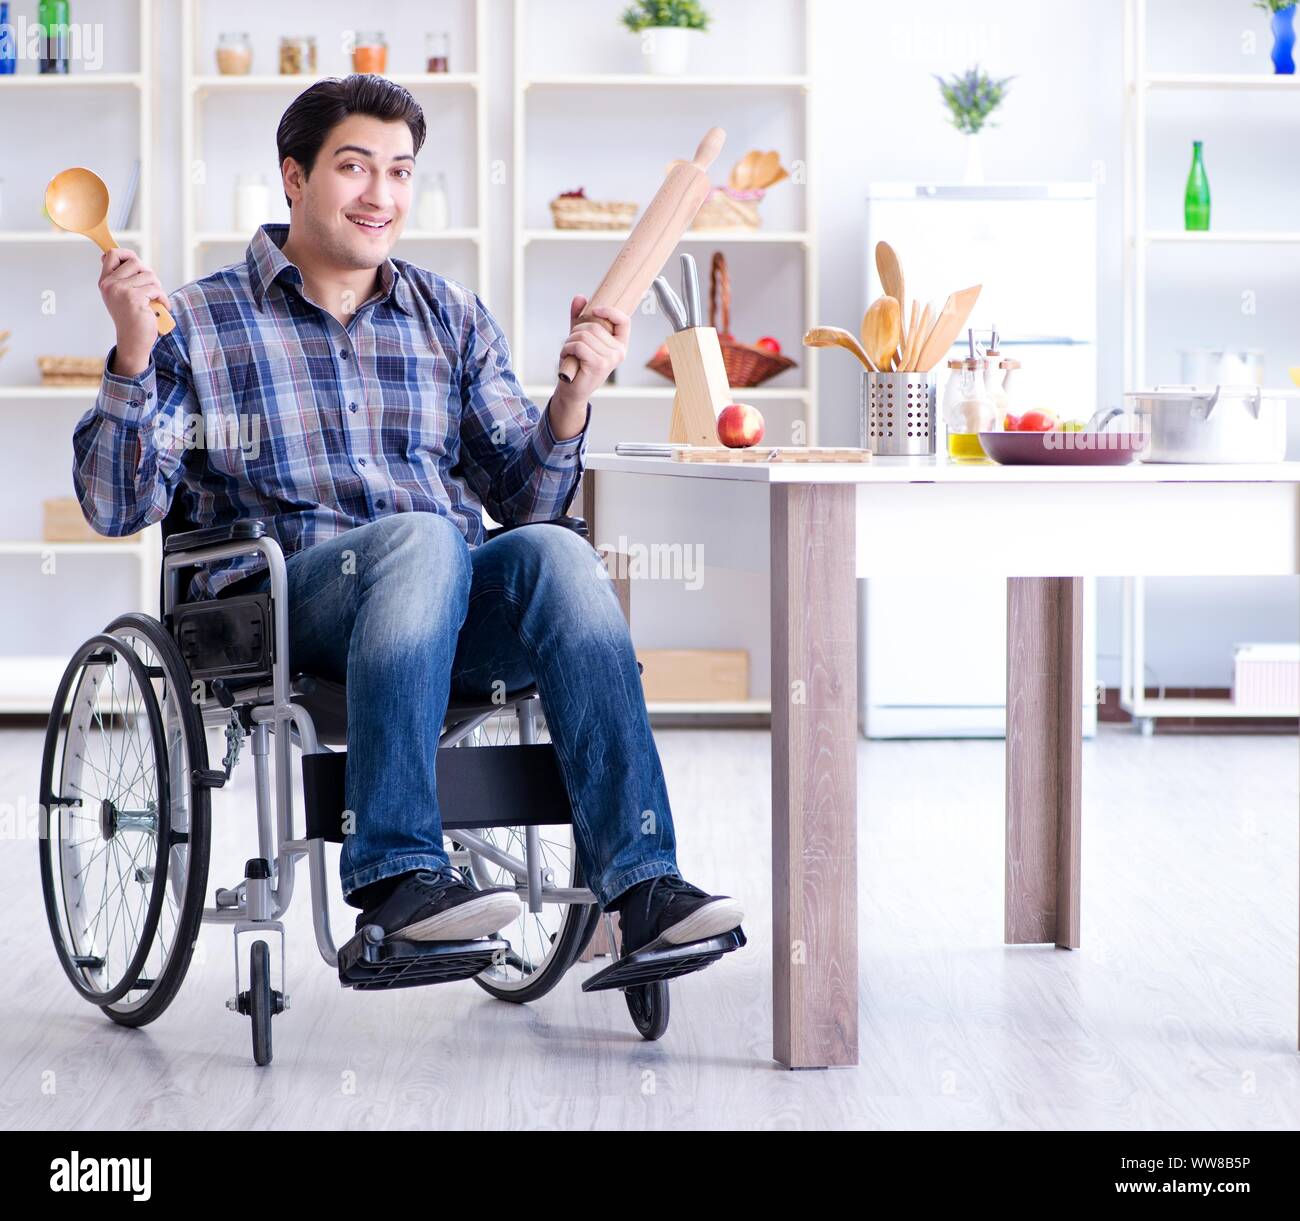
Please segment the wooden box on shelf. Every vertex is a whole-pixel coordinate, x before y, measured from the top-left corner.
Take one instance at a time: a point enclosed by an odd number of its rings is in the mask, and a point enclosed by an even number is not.
[[[643,666],[642,682],[647,701],[695,701],[706,702],[743,701],[749,699],[749,651],[742,649],[639,649],[637,655]]]
[[[71,542],[86,542],[117,543],[138,541],[139,535],[112,537],[98,534],[87,523],[77,500],[71,496],[43,500],[43,518],[42,541],[62,543]]]

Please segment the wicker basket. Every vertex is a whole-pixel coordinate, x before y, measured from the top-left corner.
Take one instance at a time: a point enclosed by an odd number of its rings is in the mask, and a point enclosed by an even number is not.
[[[558,197],[550,202],[555,228],[567,230],[618,230],[630,228],[638,208],[636,203],[594,201],[578,197]]]
[[[95,356],[87,357],[61,356],[37,356],[37,362],[41,377],[41,383],[45,386],[85,386],[98,385],[104,374],[104,358]]]
[[[757,205],[767,193],[761,189],[747,190],[735,190],[729,187],[717,187],[712,190],[699,211],[692,225],[694,230],[707,230],[732,228],[759,229],[761,221]]]
[[[712,259],[710,293],[710,325],[717,329],[730,387],[734,389],[757,387],[779,374],[796,367],[796,362],[783,355],[776,355],[762,348],[740,343],[730,335],[730,282],[725,257],[721,252],[715,252]],[[670,356],[664,351],[647,362],[647,367],[671,381],[675,381]]]

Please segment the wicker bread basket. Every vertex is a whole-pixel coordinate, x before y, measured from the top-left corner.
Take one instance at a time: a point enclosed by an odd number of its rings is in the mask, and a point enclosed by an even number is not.
[[[730,335],[730,279],[724,255],[720,251],[714,253],[711,266],[710,301],[710,325],[717,329],[730,387],[734,389],[755,387],[796,366],[796,362],[785,356],[772,353],[763,348],[738,342]],[[671,359],[665,350],[648,361],[646,367],[674,382]]]
[[[717,187],[712,190],[699,211],[692,225],[694,230],[705,230],[735,228],[758,229],[762,223],[757,204],[765,197],[765,191],[759,189],[745,190],[735,190],[729,187]]]
[[[104,358],[100,356],[83,357],[67,356],[38,356],[37,361],[41,376],[41,383],[45,386],[85,386],[96,385],[102,380],[104,369]]]
[[[593,201],[586,197],[556,197],[550,203],[555,228],[567,230],[617,230],[630,228],[639,206],[635,203]]]

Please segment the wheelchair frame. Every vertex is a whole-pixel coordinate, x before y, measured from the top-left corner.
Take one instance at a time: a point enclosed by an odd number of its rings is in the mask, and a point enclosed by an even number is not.
[[[137,656],[127,671],[173,678],[170,695],[150,694],[164,726],[173,725],[167,702],[192,692],[193,669],[181,651],[176,614],[185,570],[260,553],[269,568],[270,673],[262,663],[255,675],[226,681],[217,667],[196,667],[208,676],[195,700],[200,738],[209,728],[226,725],[227,752],[221,769],[206,767],[207,742],[190,743],[187,715],[175,713],[180,735],[164,734],[158,766],[167,767],[167,793],[179,772],[181,751],[192,770],[186,792],[223,787],[231,776],[246,732],[253,757],[258,854],[247,861],[244,880],[233,887],[216,887],[212,906],[185,891],[173,898],[184,902],[195,931],[204,923],[231,925],[237,990],[226,1007],[252,1018],[255,1062],[271,1062],[271,1017],[289,1007],[283,918],[293,898],[297,862],[305,857],[312,903],[312,922],[318,952],[342,984],[361,990],[429,984],[472,977],[497,998],[522,1003],[544,995],[582,955],[601,918],[596,896],[585,885],[558,886],[544,860],[542,825],[573,825],[567,797],[552,752],[506,755],[513,763],[514,779],[495,783],[477,758],[444,788],[443,749],[462,746],[488,721],[513,710],[519,726],[519,746],[492,746],[454,756],[469,756],[489,751],[538,752],[536,714],[540,696],[534,687],[507,694],[503,703],[452,704],[439,734],[439,804],[442,805],[444,838],[451,840],[450,863],[475,873],[490,863],[512,877],[530,917],[549,903],[569,908],[534,969],[514,951],[520,982],[485,976],[489,968],[510,962],[511,944],[499,936],[469,941],[406,941],[387,937],[377,925],[361,927],[342,947],[336,947],[329,912],[328,865],[325,850],[328,840],[342,842],[341,823],[329,822],[340,813],[346,751],[335,751],[322,740],[308,708],[316,678],[293,675],[289,648],[287,564],[280,546],[258,521],[166,534],[174,513],[165,522],[159,622],[146,616],[131,615],[132,625],[112,628],[74,654],[52,710],[42,774],[42,797],[54,806],[82,805],[53,788],[58,732],[73,676],[95,691],[112,659],[103,655],[109,638]],[[583,992],[619,988],[636,1026],[646,1040],[666,1031],[669,1010],[667,980],[702,968],[746,942],[740,929],[700,942],[671,947],[656,943],[620,957],[611,916],[605,915],[612,964],[583,981]],[[88,959],[70,960],[44,847],[42,875],[52,936],[76,989],[118,1022],[143,1025],[165,1010],[188,968],[189,948],[151,1006],[151,980],[140,1003],[148,1010],[132,1021],[112,1007],[144,978],[138,968],[125,981],[98,991],[85,985],[97,967]],[[468,788],[477,800],[494,785],[516,805],[526,793],[535,808],[497,815],[448,811],[447,798]],[[146,640],[156,629],[171,653],[162,669],[148,670],[127,637]],[[523,828],[523,860],[478,833],[489,828]],[[295,835],[292,750],[296,744],[302,755],[304,831]],[[280,940],[280,988],[271,987],[267,934]],[[255,934],[249,961],[249,986],[245,991],[240,963],[240,935]],[[100,801],[110,807],[105,837],[117,835],[117,796]],[[572,881],[581,882],[576,842],[572,844]],[[586,531],[578,519],[562,518],[553,524]],[[157,925],[147,922],[140,946],[157,935]],[[339,726],[327,726],[327,737],[339,740]],[[152,880],[136,869],[135,883]],[[202,818],[211,819],[206,798]]]

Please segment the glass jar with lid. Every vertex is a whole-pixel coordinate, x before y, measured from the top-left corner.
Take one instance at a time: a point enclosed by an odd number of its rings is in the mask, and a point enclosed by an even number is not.
[[[253,56],[251,40],[248,32],[224,32],[219,35],[216,54],[218,72],[222,75],[246,75],[251,71]]]
[[[991,364],[987,380],[991,396],[996,409],[998,423],[997,428],[1003,428],[1005,416],[1010,412],[1012,402],[1012,380],[1016,370],[1021,368],[1021,363],[1013,358],[1003,358],[997,362],[996,377]]]
[[[426,72],[431,73],[449,73],[449,54],[450,38],[447,32],[431,32],[426,34]]]
[[[282,36],[279,43],[279,71],[281,75],[315,74],[317,65],[316,42],[315,36]]]
[[[361,74],[382,74],[386,71],[388,47],[383,33],[376,31],[358,31],[352,53],[353,72]]]
[[[978,434],[984,431],[995,431],[998,427],[996,410],[985,383],[985,361],[977,358],[948,361],[950,373],[943,401],[943,410],[949,458],[956,462],[987,462]]]

